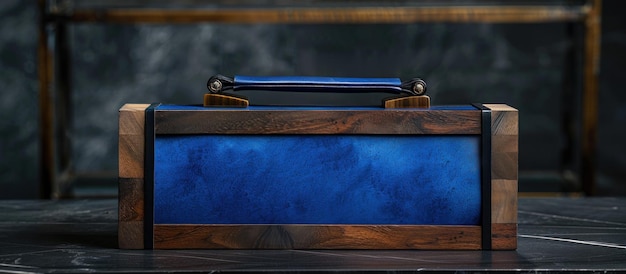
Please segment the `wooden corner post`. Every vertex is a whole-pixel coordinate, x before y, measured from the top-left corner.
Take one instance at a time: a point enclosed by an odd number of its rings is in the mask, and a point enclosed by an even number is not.
[[[123,249],[144,249],[144,184],[145,126],[145,110],[150,106],[147,104],[126,104],[119,111],[119,179],[119,207],[118,240],[119,247]]]
[[[484,106],[491,110],[491,214],[491,241],[492,249],[497,250],[512,250],[517,248],[517,229],[518,163],[518,111],[512,107],[502,104],[485,104]]]

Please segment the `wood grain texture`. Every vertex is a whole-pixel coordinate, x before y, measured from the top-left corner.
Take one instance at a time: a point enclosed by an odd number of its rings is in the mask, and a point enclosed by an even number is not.
[[[370,225],[155,225],[154,229],[155,241],[155,248],[164,249],[197,248],[220,249],[438,249],[453,249],[476,250],[480,249],[480,226],[400,226],[386,225],[382,226]]]
[[[491,201],[492,249],[497,250],[506,250],[515,249],[517,245],[517,212],[518,190],[518,111],[512,107],[502,104],[485,104],[485,106],[491,109],[491,129],[492,153],[491,166],[492,170],[491,175]]]
[[[118,144],[118,176],[121,178],[142,178],[144,173],[144,164],[143,160],[144,150],[144,135],[119,135]]]
[[[154,225],[154,247],[161,249],[192,248],[231,249],[441,249],[462,249],[473,250],[481,248],[481,226],[344,225],[182,225]],[[156,111],[156,134],[343,134],[480,134],[480,111],[414,110],[360,110],[356,111],[344,110],[305,111],[297,110],[248,110],[210,109],[197,111]],[[492,249],[512,249],[516,248],[517,218],[517,111],[502,105],[492,105],[492,167],[505,171],[513,168],[514,172],[496,172],[492,182]],[[143,219],[140,211],[143,198],[137,191],[137,185],[144,183],[141,178],[120,178],[120,185],[120,242],[120,248],[143,248]],[[140,134],[143,139],[143,130],[143,115],[127,113],[128,124],[124,123],[126,135],[131,136],[141,128]],[[139,146],[121,135],[120,141],[131,147]],[[126,153],[135,160],[144,159],[142,153]]]
[[[119,111],[119,121],[118,125],[119,129],[118,152],[118,173],[120,178],[143,178],[144,170],[144,164],[143,160],[144,150],[144,131],[145,109],[150,105],[144,104],[125,104]]]
[[[143,237],[144,223],[143,221],[131,221],[127,222],[119,222],[118,227],[118,245],[120,249],[144,249],[144,241]]]
[[[397,98],[387,99],[383,101],[384,108],[430,108],[430,97],[425,95],[420,96],[409,96]]]
[[[482,104],[491,110],[494,111],[501,112],[506,111],[517,112],[517,109],[506,104]]]
[[[500,153],[517,153],[518,151],[518,135],[496,135],[492,136],[492,150],[496,151]]]
[[[124,135],[130,134],[132,135],[139,134],[143,135],[144,129],[145,111],[149,104],[125,104],[120,108],[119,113],[119,134]]]
[[[584,44],[583,67],[582,123],[581,145],[581,177],[583,190],[588,196],[592,196],[596,194],[596,150],[599,109],[599,79],[600,65],[601,43],[601,30],[602,0],[590,0],[588,3],[589,10],[584,22],[585,35]]]
[[[492,250],[515,250],[517,247],[517,223],[506,223],[504,224],[492,224]]]
[[[548,6],[528,6],[500,6],[400,7],[348,7],[326,8],[305,8],[301,7],[283,8],[250,8],[245,6],[235,9],[195,9],[181,10],[147,9],[141,10],[133,9],[75,10],[69,17],[72,21],[84,22],[100,21],[130,23],[137,22],[160,23],[182,23],[205,22],[238,23],[401,23],[430,22],[489,22],[493,23],[522,22],[546,22],[577,21],[582,19],[587,11],[583,6],[574,7]]]
[[[480,111],[470,110],[413,110],[396,109],[374,110],[252,110],[209,109],[202,111],[157,110],[155,114],[156,126],[156,134],[479,134],[481,129],[480,117]]]
[[[118,218],[119,222],[134,221],[143,221],[144,217],[144,190],[143,188],[144,180],[140,178],[119,178],[119,193]]]
[[[501,179],[510,180],[517,180],[518,176],[518,152],[504,152],[492,151],[492,179],[497,180]]]
[[[517,196],[518,188],[518,184],[517,180],[492,180],[492,223],[517,223],[517,207],[518,201]]]
[[[120,248],[127,249],[144,249],[143,231],[144,209],[143,203],[144,199],[144,141],[145,109],[150,105],[144,104],[126,104],[119,111],[119,158],[118,219],[118,243]]]
[[[211,106],[238,107],[248,107],[250,102],[246,99],[222,94],[216,94],[206,93],[203,98],[203,106],[207,107]]]
[[[518,111],[512,107],[502,104],[483,104],[492,110],[492,135],[519,135],[518,130]]]

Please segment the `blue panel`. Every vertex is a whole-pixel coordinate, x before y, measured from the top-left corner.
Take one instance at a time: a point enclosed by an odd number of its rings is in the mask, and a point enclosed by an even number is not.
[[[155,143],[155,224],[168,224],[186,223],[191,224],[437,224],[476,225],[480,219],[480,179],[479,136],[374,136],[352,135],[302,135],[296,136],[274,135],[240,135],[185,135],[181,136],[157,136]]]

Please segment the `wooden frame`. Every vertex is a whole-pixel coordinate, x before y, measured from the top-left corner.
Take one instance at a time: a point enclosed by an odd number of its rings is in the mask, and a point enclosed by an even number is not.
[[[249,125],[235,133],[255,132],[263,128],[262,134],[297,134],[301,133],[328,134],[364,133],[369,134],[435,134],[450,133],[456,127],[464,128],[465,132],[480,133],[481,129],[488,129],[486,136],[489,158],[485,166],[491,166],[489,172],[483,173],[489,181],[483,207],[488,214],[483,217],[483,225],[475,226],[433,225],[212,225],[152,225],[152,210],[144,197],[152,190],[147,183],[146,158],[150,151],[146,151],[146,134],[191,134],[212,132],[220,128],[219,123],[195,127],[180,126],[191,121],[203,121],[208,112],[172,111],[167,116],[157,113],[152,117],[146,115],[151,106],[146,104],[137,105],[129,104],[119,110],[119,247],[125,249],[164,248],[254,248],[275,249],[279,248],[300,249],[454,249],[475,250],[482,249],[509,250],[517,248],[518,112],[514,108],[500,104],[480,105],[482,111],[462,111],[452,112],[444,110],[404,111],[385,110],[385,115],[398,119],[410,119],[414,121],[407,127],[379,127],[384,124],[368,118],[381,114],[367,111],[315,112],[309,121],[322,126],[312,127],[305,121],[304,126],[300,127],[289,124],[289,117],[297,116],[297,111],[287,111],[271,117],[276,125],[286,125],[273,128]],[[238,115],[251,115],[248,111],[222,110],[217,113],[230,117]],[[365,117],[372,122],[368,125],[351,126],[350,121]],[[342,121],[343,127],[328,127],[323,121]],[[146,120],[155,125],[152,130],[146,124]],[[443,130],[432,125],[444,125]]]
[[[595,168],[594,163],[596,143],[598,112],[598,81],[599,73],[601,12],[602,0],[587,0],[581,5],[509,5],[479,6],[465,5],[457,6],[443,5],[400,7],[385,6],[377,7],[328,7],[324,8],[305,6],[295,8],[276,6],[261,8],[230,6],[226,5],[211,9],[134,8],[104,7],[93,8],[84,7],[68,10],[48,0],[38,0],[39,13],[38,44],[39,109],[40,121],[40,198],[51,198],[64,196],[64,182],[58,178],[65,178],[74,173],[68,157],[71,153],[71,140],[65,135],[55,137],[54,132],[66,132],[71,126],[70,50],[66,29],[69,24],[98,22],[109,23],[200,23],[207,22],[230,23],[409,23],[436,22],[467,23],[481,22],[488,23],[522,23],[575,22],[584,24],[583,79],[581,141],[580,149],[582,186],[585,193],[592,196],[595,192]],[[56,32],[49,30],[54,25]]]

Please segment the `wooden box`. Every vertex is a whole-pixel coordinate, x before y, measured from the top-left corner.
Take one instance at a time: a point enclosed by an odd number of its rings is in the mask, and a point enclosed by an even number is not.
[[[119,247],[126,249],[165,249],[196,248],[219,249],[416,249],[511,250],[517,247],[517,201],[518,111],[501,104],[479,104],[463,106],[441,106],[422,109],[402,109],[327,107],[311,108],[301,107],[208,108],[197,106],[126,104],[119,111]]]

